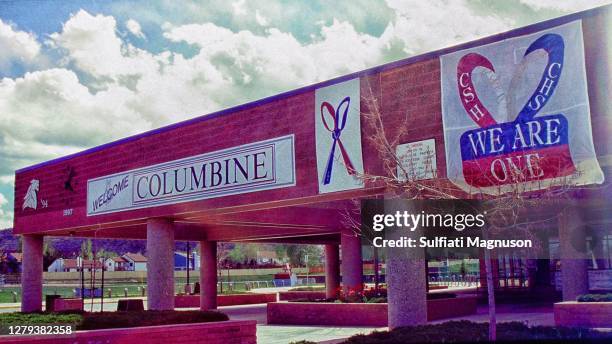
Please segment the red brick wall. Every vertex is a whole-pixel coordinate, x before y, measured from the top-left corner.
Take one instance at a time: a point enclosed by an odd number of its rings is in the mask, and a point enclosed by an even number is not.
[[[319,303],[297,302],[280,302],[276,303],[269,303],[267,307],[267,324],[317,325],[354,326],[378,326],[383,327],[387,326],[387,304],[347,303]]]
[[[304,299],[311,300],[313,301],[319,299],[325,299],[326,295],[325,291],[287,291],[285,292],[279,292],[279,301],[290,301]]]
[[[384,303],[353,303],[289,302],[278,302],[276,303],[268,303],[267,310],[267,316],[268,324],[320,325],[353,326],[388,326],[388,305]],[[427,300],[427,319],[430,321],[475,314],[477,309],[477,297],[458,297],[446,299]]]
[[[429,321],[461,316],[475,314],[477,310],[477,297],[467,296],[469,297],[461,297],[445,299],[441,299],[427,300],[427,317]]]
[[[170,215],[190,209],[203,209],[314,195],[318,192],[314,135],[314,92],[307,92],[292,97],[230,114],[194,123],[118,145],[89,154],[80,156],[58,163],[17,174],[15,186],[15,233],[36,232],[51,229],[88,225],[122,220]],[[86,217],[86,196],[87,180],[92,178],[141,167],[281,136],[295,134],[295,152],[297,185],[292,187],[218,198],[182,204],[143,209],[90,217]],[[21,210],[21,202],[32,179],[38,179],[40,183],[39,199],[48,200],[48,208]],[[70,165],[76,173],[73,193],[63,189],[66,171]],[[72,216],[63,216],[63,209],[74,208]]]
[[[61,311],[72,310],[79,310],[83,309],[83,299],[77,298],[61,298],[53,300],[54,305],[53,306],[53,310],[57,312]]]
[[[77,344],[102,343],[125,344],[168,344],[172,343],[191,344],[201,343],[220,344],[256,344],[256,321],[226,321],[222,322],[156,326],[136,328],[116,329],[84,331],[79,331],[72,335],[56,336],[25,336],[21,337],[11,336],[0,336],[0,342],[4,343],[25,344]]]
[[[219,295],[217,297],[217,306],[223,306],[242,305],[251,304],[258,304],[272,302],[277,302],[277,294],[273,293],[259,294],[253,293],[251,294]],[[175,308],[180,308],[199,307],[200,303],[200,295],[177,295],[175,298]]]
[[[84,226],[117,221],[151,217],[168,216],[191,209],[205,209],[318,195],[314,127],[314,91],[308,91],[294,96],[222,116],[197,122],[54,164],[17,174],[15,193],[15,232],[20,233],[37,232],[51,229]],[[128,211],[90,217],[86,217],[86,183],[88,179],[235,146],[281,136],[295,134],[297,186],[293,187],[223,197],[187,203]],[[440,102],[440,75],[438,57],[426,61],[395,68],[384,72],[361,78],[361,96],[379,100],[389,134],[394,135],[393,129],[405,123],[411,128],[400,141],[404,142],[435,138],[437,145],[437,163],[442,177],[445,173],[444,152]],[[380,174],[385,173],[377,152],[367,137],[373,130],[362,118],[362,144],[364,168],[367,173]],[[32,178],[40,180],[39,199],[48,200],[49,208],[21,211],[19,200],[23,199]],[[74,193],[64,190],[64,181],[69,165],[75,172]],[[72,216],[63,216],[63,209],[74,208]],[[370,111],[365,101],[362,101],[362,113]]]
[[[268,293],[266,294],[247,294],[225,295],[219,295],[217,298],[218,306],[244,305],[245,304],[256,304],[272,302],[277,302],[277,293]]]
[[[612,328],[612,302],[562,302],[554,304],[554,317],[556,326],[575,327],[611,328]]]

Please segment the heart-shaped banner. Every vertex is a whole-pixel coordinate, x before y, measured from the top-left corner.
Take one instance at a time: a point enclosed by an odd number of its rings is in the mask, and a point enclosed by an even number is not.
[[[467,183],[476,187],[486,187],[503,185],[518,182],[541,180],[569,175],[575,171],[568,145],[569,137],[569,125],[564,115],[560,114],[535,117],[551,98],[559,82],[563,67],[564,49],[563,37],[556,34],[545,34],[533,42],[526,51],[523,58],[538,50],[544,50],[548,56],[547,62],[536,88],[513,122],[498,123],[479,98],[472,80],[472,74],[476,68],[481,67],[495,73],[494,67],[490,60],[478,53],[468,53],[461,58],[457,65],[457,85],[461,104],[472,121],[478,125],[478,129],[470,130],[462,134],[460,140],[464,177]],[[517,76],[522,70],[518,69],[510,85],[516,85]]]

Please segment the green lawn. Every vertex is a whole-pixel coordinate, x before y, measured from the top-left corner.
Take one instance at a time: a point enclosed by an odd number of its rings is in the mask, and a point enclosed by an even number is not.
[[[110,287],[113,297],[120,297],[124,296],[124,289],[128,288],[128,296],[141,296],[141,292],[138,288],[140,284],[124,284],[118,285],[105,286],[105,297],[109,297],[107,291]],[[43,286],[43,295],[60,295],[63,297],[74,297],[74,293],[73,291],[75,287],[71,286]],[[6,287],[4,288],[0,288],[0,303],[14,303],[13,292],[17,292],[16,303],[21,301],[21,287]]]
[[[111,289],[111,293],[113,298],[125,296],[124,288],[127,288],[127,297],[143,296],[141,287],[146,287],[146,283],[131,281],[122,282],[105,283],[104,290],[104,296],[108,298],[108,289]],[[245,287],[244,281],[272,281],[274,275],[247,275],[245,276],[231,276],[230,280],[232,283],[231,289],[227,283],[227,276],[223,276],[218,280],[224,282],[223,287],[223,294],[236,293],[243,293],[247,291]],[[67,285],[45,285],[43,288],[43,295],[50,295],[55,294],[64,297],[74,297],[73,290],[77,287],[78,282],[72,281]],[[0,303],[21,302],[21,287],[4,287],[0,289]],[[180,293],[184,291],[184,286],[186,283],[186,278],[175,278],[175,293]],[[193,284],[199,280],[191,276],[190,281],[193,290]],[[13,292],[17,292],[16,301],[13,298]],[[89,285],[86,280],[85,287],[88,289]],[[99,281],[97,281],[96,288],[100,287]],[[260,287],[266,287],[262,283]]]

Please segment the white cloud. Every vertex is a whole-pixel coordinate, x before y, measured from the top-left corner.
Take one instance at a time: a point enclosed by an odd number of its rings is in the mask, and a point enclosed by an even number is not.
[[[385,35],[379,38],[356,32],[350,23],[335,21],[330,25],[321,28],[321,37],[315,38],[310,43],[302,44],[292,34],[279,31],[274,28],[268,29],[265,35],[257,35],[249,31],[234,32],[228,29],[211,24],[190,24],[168,29],[164,36],[173,41],[181,41],[198,46],[200,51],[191,61],[199,61],[213,67],[231,80],[235,88],[249,84],[249,88],[254,89],[263,87],[270,92],[275,92],[306,84],[331,78],[352,71],[356,71],[382,62],[388,41]]]
[[[149,123],[138,113],[130,109],[129,103],[134,93],[125,87],[117,86],[92,94],[88,88],[81,84],[74,72],[66,69],[57,68],[27,73],[22,78],[12,79],[5,78],[0,83],[0,112],[4,115],[0,127],[6,133],[5,144],[10,144],[11,138],[21,141],[30,140],[34,142],[60,144],[64,146],[78,146],[102,139],[126,135],[134,132],[139,127],[148,127]],[[11,131],[19,135],[10,135]]]
[[[0,123],[0,174],[4,183],[4,177],[12,174],[15,169],[75,152],[89,146],[125,136],[151,128],[151,123],[131,107],[130,102],[134,97],[133,92],[124,87],[117,86],[92,94],[88,88],[81,84],[74,72],[66,69],[49,69],[25,74],[22,78],[14,79],[5,78],[0,81],[0,111],[3,119]]]
[[[122,41],[116,33],[116,20],[111,16],[98,15],[94,16],[83,10],[80,11],[63,24],[62,32],[52,34],[51,38],[56,46],[65,50],[70,59],[74,62],[79,69],[99,78],[106,77],[115,78],[120,75],[135,75],[157,69],[159,63],[153,55],[143,50],[134,47]]]
[[[132,19],[128,19],[125,24],[125,25],[129,32],[133,34],[134,36],[145,39],[146,37],[142,31],[142,29],[140,25],[136,20]]]
[[[0,183],[13,186],[14,184],[14,175],[0,175]]]
[[[6,197],[1,193],[0,194],[0,229],[11,228],[13,225],[13,211],[9,210],[10,205]]]
[[[557,10],[565,12],[572,12],[579,11],[603,5],[610,3],[610,0],[587,0],[583,1],[567,0],[520,0],[520,2],[536,10],[541,10],[548,9]]]
[[[246,14],[247,13],[246,4],[246,0],[239,0],[237,1],[232,3],[232,9],[234,14],[238,16],[241,16]]]
[[[268,19],[261,14],[259,10],[256,10],[255,13],[256,22],[261,26],[268,26],[269,24],[269,23]]]
[[[396,15],[395,21],[390,29],[395,39],[404,42],[404,51],[410,55],[430,51],[467,41],[476,38],[507,30],[511,27],[512,21],[492,15],[478,16],[469,8],[465,0],[448,1],[438,0],[423,1],[417,0],[386,0],[387,5],[395,11]]]
[[[11,25],[0,20],[0,70],[9,67],[14,62],[18,62],[28,64],[33,63],[40,53],[40,45],[37,41],[35,36],[26,32],[17,30]]]

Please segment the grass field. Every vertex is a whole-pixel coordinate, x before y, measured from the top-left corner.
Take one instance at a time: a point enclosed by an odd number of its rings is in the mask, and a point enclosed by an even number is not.
[[[142,296],[142,287],[146,288],[146,282],[126,281],[124,282],[112,282],[114,283],[105,282],[104,291],[105,298],[108,297],[108,289],[111,289],[111,294],[113,298],[120,297],[125,297],[125,289],[127,289],[127,297]],[[274,275],[254,275],[252,276],[247,275],[243,276],[231,276],[230,281],[232,286],[228,285],[226,276],[219,277],[219,282],[223,282],[223,294],[236,293],[243,293],[247,291],[246,286],[244,282],[261,281],[272,281]],[[76,281],[67,281],[63,284],[47,284],[43,286],[43,295],[60,295],[63,297],[74,297],[74,289],[79,287],[80,283]],[[21,302],[21,287],[0,287],[0,303]],[[180,293],[184,291],[184,285],[187,283],[186,278],[175,278],[175,293]],[[199,280],[193,277],[189,279],[193,290],[193,284]],[[100,288],[100,279],[96,283],[96,288]],[[84,287],[89,288],[90,284],[87,280]],[[260,287],[266,287],[261,282]],[[14,299],[13,292],[17,293]],[[270,282],[268,286],[273,286]]]

